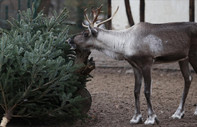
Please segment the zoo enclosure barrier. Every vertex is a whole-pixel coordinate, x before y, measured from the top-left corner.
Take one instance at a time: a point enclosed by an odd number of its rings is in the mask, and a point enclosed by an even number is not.
[[[5,28],[7,28],[7,24],[6,20],[10,19],[10,17],[12,17],[16,19],[20,20],[20,16],[18,14],[19,10],[22,11],[22,10],[26,10],[28,8],[32,8],[32,4],[33,5],[35,9],[34,15],[36,16],[37,14],[37,10],[41,1],[42,0],[0,0],[0,27]],[[33,4],[34,2],[34,5]]]

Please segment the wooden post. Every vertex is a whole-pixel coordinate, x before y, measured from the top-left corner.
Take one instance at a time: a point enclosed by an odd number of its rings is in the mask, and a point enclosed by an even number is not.
[[[9,19],[8,18],[8,13],[9,9],[8,11],[8,5],[6,5],[5,8],[5,20]]]
[[[145,20],[145,0],[140,0],[140,22],[144,22]]]
[[[189,3],[189,20],[190,22],[194,22],[195,20],[195,0],[190,0]]]
[[[18,10],[21,10],[21,0],[18,0]]]
[[[112,13],[111,8],[112,10],[111,1],[112,0],[108,0],[108,18],[112,17],[111,16],[111,11]],[[107,27],[110,31],[112,28],[112,21],[110,21],[112,20],[108,21],[108,25]]]
[[[130,0],[125,0],[125,4],[126,12],[129,23],[130,26],[133,26],[134,24],[134,22],[131,10],[130,5]]]
[[[51,0],[41,0],[40,3],[39,8],[38,6],[38,11],[39,13],[42,9],[43,11],[43,13],[47,15],[48,15],[50,6],[51,6]]]
[[[21,0],[18,0],[18,11],[21,10]],[[20,21],[20,16],[19,13],[17,19],[18,17],[18,21]]]
[[[61,0],[57,0],[57,12],[59,15],[60,12],[61,7],[60,9],[60,7],[61,3],[62,5]]]
[[[29,0],[27,2],[27,8],[31,8],[31,1]]]

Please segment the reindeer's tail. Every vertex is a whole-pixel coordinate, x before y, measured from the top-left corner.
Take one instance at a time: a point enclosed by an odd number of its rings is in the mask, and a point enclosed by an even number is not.
[[[190,27],[192,35],[195,35],[193,36],[197,38],[197,23],[193,22],[195,23],[192,23],[191,27]]]

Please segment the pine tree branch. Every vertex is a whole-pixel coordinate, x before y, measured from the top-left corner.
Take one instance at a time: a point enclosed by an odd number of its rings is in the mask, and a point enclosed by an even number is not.
[[[60,14],[59,14],[57,18],[56,16],[55,22],[54,22],[52,26],[51,24],[51,26],[48,30],[48,31],[52,31],[51,30],[57,22],[59,20],[61,20],[59,19],[63,17],[64,19],[65,15],[64,13],[66,13],[66,17],[67,15],[66,11],[67,13],[67,9],[65,7]],[[61,23],[62,23],[62,21],[58,22]]]
[[[54,82],[59,79],[58,77],[53,80],[43,85],[44,87],[49,85],[53,83]],[[48,88],[37,98],[39,99],[46,95],[49,89]]]
[[[5,105],[4,107],[2,103],[1,105],[2,109],[5,111],[6,110],[5,107]]]
[[[29,91],[32,86],[32,81],[31,84],[28,86],[23,95],[22,98],[26,98],[25,97]]]
[[[13,107],[9,109],[9,112],[12,112],[17,106],[22,104],[24,102],[19,99],[17,103],[14,104],[14,106],[11,106]],[[19,102],[20,102],[20,103],[19,104]]]
[[[58,80],[59,77],[56,78],[42,85],[42,87],[43,87],[47,86],[51,84],[57,80]],[[41,89],[41,87],[40,87],[33,89],[32,92],[34,92]]]
[[[0,87],[3,99],[3,101],[5,106],[4,107],[6,108],[4,108],[6,112],[8,110],[7,101],[5,95],[4,90],[1,83],[0,82]]]
[[[12,115],[12,117],[19,118],[26,117],[27,118],[31,118],[31,115],[29,114],[25,115]]]
[[[36,72],[35,70],[34,73],[32,75],[31,79],[31,83],[25,91],[25,93],[24,93],[22,98],[26,98],[25,97],[29,91],[33,84],[33,82],[35,78],[34,78],[36,74],[35,72]],[[35,63],[33,66],[34,69],[35,65]],[[41,55],[39,58],[40,60]],[[34,70],[33,68],[32,70]],[[38,59],[38,61],[39,61],[39,60]]]

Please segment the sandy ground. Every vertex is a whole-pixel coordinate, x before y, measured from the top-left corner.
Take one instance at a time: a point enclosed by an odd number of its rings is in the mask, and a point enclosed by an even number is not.
[[[119,68],[96,68],[92,73],[93,79],[87,83],[87,88],[90,92],[93,100],[91,109],[88,113],[90,117],[85,123],[79,121],[74,127],[133,127],[142,127],[146,125],[141,124],[135,125],[131,125],[129,122],[134,112],[134,95],[133,91],[134,85],[134,78],[133,73],[131,69]],[[182,93],[184,80],[183,80],[180,71],[176,70],[154,69],[152,72],[152,99],[153,107],[160,121],[160,125],[155,125],[153,126],[170,127],[197,127],[197,117],[193,115],[195,108],[194,104],[197,103],[197,78],[196,74],[192,73],[193,77],[193,81],[190,90],[185,106],[185,115],[183,119],[179,120],[175,120],[170,118],[170,117],[175,111],[178,106]],[[143,92],[143,88],[142,86],[141,99],[141,108],[144,121],[147,117],[147,110],[146,101]]]

